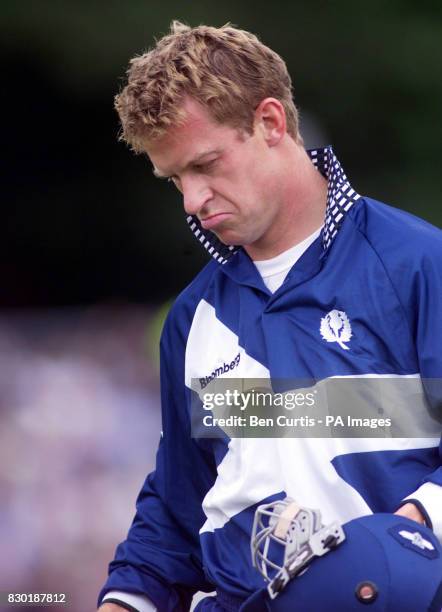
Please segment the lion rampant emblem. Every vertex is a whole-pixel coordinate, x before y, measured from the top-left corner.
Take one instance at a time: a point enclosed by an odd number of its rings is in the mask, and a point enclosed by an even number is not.
[[[322,338],[328,342],[337,342],[342,349],[349,350],[349,347],[344,344],[350,340],[352,336],[352,332],[350,322],[347,315],[344,311],[332,310],[321,319],[320,331]]]

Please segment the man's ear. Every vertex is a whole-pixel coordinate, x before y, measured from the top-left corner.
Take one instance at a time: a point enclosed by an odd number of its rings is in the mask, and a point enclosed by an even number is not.
[[[284,108],[281,102],[275,98],[269,97],[262,100],[256,109],[254,115],[254,128],[260,131],[269,146],[274,146],[279,143],[286,133],[286,117]]]

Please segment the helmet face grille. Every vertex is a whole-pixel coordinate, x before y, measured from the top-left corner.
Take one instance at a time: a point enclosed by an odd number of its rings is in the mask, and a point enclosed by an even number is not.
[[[295,519],[295,514],[301,509],[289,498],[275,502],[259,506],[256,511],[251,541],[252,563],[267,581],[272,580],[278,571],[282,570],[288,561],[291,550],[298,547],[299,539],[298,534],[303,536],[302,531],[307,534],[308,530]]]
[[[268,558],[270,543],[274,537],[272,533],[275,520],[279,514],[274,511],[278,504],[266,504],[258,507],[255,513],[251,539],[251,553],[253,566],[259,571],[266,581],[270,580],[275,572],[282,568]]]
[[[273,598],[285,587],[288,582],[303,571],[313,558],[326,554],[346,538],[341,526],[337,523],[333,523],[327,526],[322,525],[320,511],[301,507],[289,497],[272,503],[259,506],[255,513],[251,542],[252,563],[268,583],[269,596]]]

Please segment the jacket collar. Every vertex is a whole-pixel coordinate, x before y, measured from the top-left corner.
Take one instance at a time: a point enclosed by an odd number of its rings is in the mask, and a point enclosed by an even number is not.
[[[345,174],[341,165],[333,151],[332,146],[309,150],[307,152],[312,162],[318,170],[328,181],[327,200],[322,239],[323,255],[327,252],[338,232],[346,215],[350,209],[360,197],[351,186]],[[212,257],[221,264],[225,263],[236,253],[243,248],[239,246],[228,246],[222,243],[213,232],[203,229],[197,216],[188,216],[186,220],[195,236]]]

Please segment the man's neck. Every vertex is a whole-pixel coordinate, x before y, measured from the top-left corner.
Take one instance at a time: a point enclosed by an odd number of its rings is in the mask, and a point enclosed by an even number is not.
[[[281,187],[278,195],[280,199],[281,204],[278,216],[270,231],[258,241],[253,244],[243,246],[252,260],[264,260],[272,258],[300,243],[316,230],[321,227],[324,221],[327,196],[327,181],[314,166],[304,149],[295,144],[296,148],[291,150],[281,172]]]

